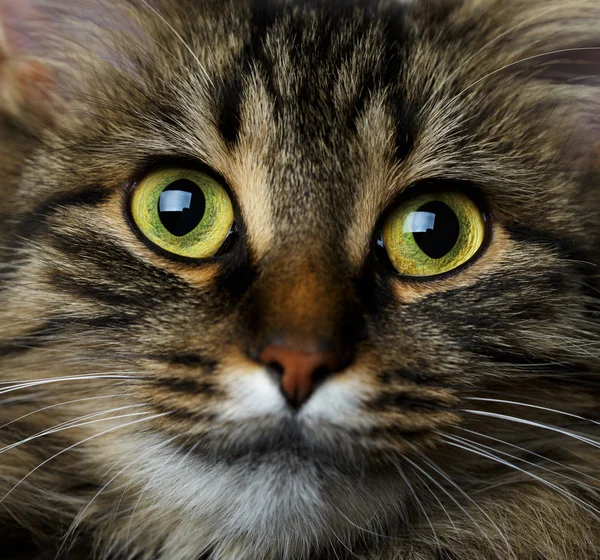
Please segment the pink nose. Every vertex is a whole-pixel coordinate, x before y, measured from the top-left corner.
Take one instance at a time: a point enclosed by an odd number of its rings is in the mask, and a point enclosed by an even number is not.
[[[294,408],[298,408],[307,401],[312,393],[317,382],[335,370],[337,365],[337,359],[335,353],[325,352],[305,352],[278,346],[267,346],[259,355],[260,362],[274,370],[281,376],[280,383],[281,389],[289,404]]]

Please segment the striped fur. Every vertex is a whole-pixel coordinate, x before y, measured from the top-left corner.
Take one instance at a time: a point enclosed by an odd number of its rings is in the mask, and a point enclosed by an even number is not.
[[[2,557],[134,560],[351,560],[596,560],[600,555],[599,377],[600,107],[597,47],[600,43],[600,3],[596,0],[422,0],[408,6],[393,0],[22,0],[0,0],[0,477]],[[394,275],[377,259],[374,235],[386,210],[401,196],[435,182],[477,191],[490,213],[490,238],[483,255],[462,271],[430,282],[409,282]],[[131,190],[146,171],[168,163],[208,167],[228,185],[237,206],[238,241],[228,253],[199,265],[172,260],[144,245],[125,211]],[[356,354],[346,370],[326,380],[297,415],[290,411],[272,378],[256,361],[260,334],[267,328],[287,329],[300,338],[333,333]]]

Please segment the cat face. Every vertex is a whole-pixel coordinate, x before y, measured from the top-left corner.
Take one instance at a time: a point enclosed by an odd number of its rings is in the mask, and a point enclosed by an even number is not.
[[[4,116],[10,149],[2,153],[6,252],[1,354],[3,377],[23,385],[6,421],[49,407],[14,425],[17,431],[56,429],[15,462],[15,476],[60,453],[14,491],[13,498],[31,502],[33,483],[46,486],[57,480],[77,526],[96,515],[98,538],[112,551],[168,551],[172,558],[192,558],[212,548],[237,559],[257,549],[296,558],[323,548],[336,535],[344,544],[365,537],[355,528],[406,524],[422,458],[453,468],[457,451],[443,437],[454,429],[474,429],[496,412],[482,400],[496,394],[546,395],[546,406],[558,406],[568,396],[575,408],[589,406],[592,389],[581,381],[597,365],[596,277],[598,229],[597,163],[590,148],[598,97],[588,85],[548,79],[549,70],[565,70],[551,60],[536,70],[515,63],[545,52],[569,47],[574,33],[585,34],[595,6],[584,0],[557,38],[555,17],[536,2],[505,5],[483,2],[405,8],[395,4],[252,3],[128,2],[97,8],[71,2],[31,5],[30,29],[41,19],[56,27],[49,37],[12,25],[14,50],[38,52],[44,72],[22,62],[5,64],[11,111]],[[520,442],[520,426],[498,421],[486,431]],[[77,471],[94,490],[80,490],[72,477]],[[24,436],[18,431],[5,434],[6,446]],[[72,430],[51,428],[71,420]],[[77,458],[60,452],[73,445]],[[58,49],[57,36],[70,46]]]

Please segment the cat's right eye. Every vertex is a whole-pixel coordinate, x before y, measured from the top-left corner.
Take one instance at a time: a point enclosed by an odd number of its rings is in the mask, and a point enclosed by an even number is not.
[[[136,187],[131,200],[131,215],[141,233],[151,242],[162,249],[177,256],[195,259],[203,259],[215,256],[232,230],[234,219],[234,212],[231,198],[225,189],[212,177],[201,172],[188,169],[170,168],[149,173]]]

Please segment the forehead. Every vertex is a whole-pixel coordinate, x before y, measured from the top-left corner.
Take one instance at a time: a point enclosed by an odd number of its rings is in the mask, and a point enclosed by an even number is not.
[[[556,154],[560,135],[549,132],[547,117],[536,119],[530,109],[537,104],[555,105],[553,89],[530,85],[498,71],[509,54],[482,48],[489,43],[484,25],[481,30],[457,10],[432,19],[428,10],[406,9],[398,2],[327,2],[319,0],[233,0],[229,2],[183,0],[158,15],[146,12],[145,25],[156,47],[137,51],[134,62],[143,87],[134,89],[120,78],[120,86],[100,110],[100,120],[118,121],[107,141],[104,128],[98,127],[115,168],[115,144],[119,144],[119,162],[152,158],[182,158],[205,165],[224,177],[237,200],[252,251],[260,257],[280,247],[343,251],[357,265],[367,253],[375,224],[387,206],[404,189],[426,179],[471,180],[512,206],[508,211],[514,216],[526,212],[521,184],[527,180],[533,200],[549,196],[541,186],[542,158],[525,161],[528,154]],[[105,113],[104,107],[120,107],[116,114]],[[558,206],[564,202],[557,198],[544,201]]]
[[[194,7],[180,34],[200,62],[203,71],[191,75],[185,66],[168,69],[170,74],[183,71],[177,82],[193,80],[195,97],[181,95],[178,109],[187,114],[183,120],[198,123],[185,129],[201,147],[204,162],[226,178],[240,204],[250,239],[258,252],[272,245],[273,238],[306,244],[306,235],[314,236],[318,229],[320,239],[338,245],[365,196],[375,208],[383,202],[393,166],[407,155],[412,141],[411,116],[401,88],[405,45],[404,12],[399,4],[302,2],[288,3],[236,2],[216,11],[213,4]],[[171,46],[176,41],[163,28],[161,36]],[[198,114],[204,115],[204,123],[198,122]]]

